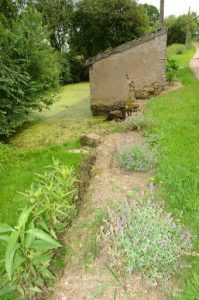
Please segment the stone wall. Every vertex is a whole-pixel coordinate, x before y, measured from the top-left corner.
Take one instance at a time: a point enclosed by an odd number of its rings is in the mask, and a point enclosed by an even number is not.
[[[131,82],[133,82],[135,86],[135,96],[139,99],[144,99],[158,94],[164,89],[165,83],[165,67],[166,51],[167,33],[165,29],[138,40],[132,41],[99,55],[94,59],[87,60],[87,65],[90,65],[90,82],[91,104],[91,108],[93,115],[103,114],[116,109],[121,109],[125,107],[129,94],[129,86],[131,86]]]

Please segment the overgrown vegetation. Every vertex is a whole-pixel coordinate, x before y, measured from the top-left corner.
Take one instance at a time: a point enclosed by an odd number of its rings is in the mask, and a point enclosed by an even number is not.
[[[38,173],[37,178],[28,191],[22,195],[26,197],[27,207],[22,210],[17,222],[12,228],[10,225],[3,223],[0,224],[0,239],[6,242],[6,246],[4,259],[5,263],[5,271],[3,275],[4,280],[1,283],[1,288],[0,295],[2,296],[12,291],[22,295],[26,299],[31,299],[35,294],[45,292],[49,280],[53,280],[54,276],[49,269],[54,254],[52,250],[62,246],[57,240],[62,240],[61,233],[67,228],[74,216],[76,209],[76,203],[78,191],[76,185],[77,180],[74,173],[73,169],[59,164],[55,159],[53,165],[48,167],[43,175]]]
[[[119,152],[118,158],[120,167],[123,169],[130,171],[144,171],[151,168],[155,163],[156,159],[155,158],[155,154],[151,152],[149,147],[146,145],[125,145]]]

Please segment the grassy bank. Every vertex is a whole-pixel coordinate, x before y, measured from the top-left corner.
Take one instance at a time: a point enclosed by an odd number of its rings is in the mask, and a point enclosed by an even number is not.
[[[193,55],[195,50],[192,48],[187,52],[181,55],[175,55],[175,47],[168,48],[168,57],[176,59],[180,65],[179,77],[184,87],[170,94],[161,96],[149,102],[147,108],[147,113],[151,115],[154,122],[148,133],[153,139],[154,143],[156,143],[159,151],[159,168],[156,175],[156,181],[163,181],[163,193],[167,208],[170,211],[186,225],[193,235],[198,234],[199,230],[199,136],[199,82],[195,79],[188,66],[189,61]],[[199,261],[198,257],[190,257],[186,263],[190,267],[182,271],[178,270],[183,280],[183,291],[177,299],[190,300],[197,300],[199,296]],[[195,241],[195,250],[199,251],[199,236]]]

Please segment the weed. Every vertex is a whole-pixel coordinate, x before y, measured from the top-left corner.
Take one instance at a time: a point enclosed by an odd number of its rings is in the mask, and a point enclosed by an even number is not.
[[[154,165],[155,161],[155,156],[146,145],[132,145],[130,146],[125,146],[120,152],[118,157],[120,166],[123,169],[131,171],[144,171],[150,168]]]
[[[170,83],[175,80],[178,74],[179,68],[179,66],[176,60],[174,59],[167,59],[166,70],[166,78],[169,83]]]

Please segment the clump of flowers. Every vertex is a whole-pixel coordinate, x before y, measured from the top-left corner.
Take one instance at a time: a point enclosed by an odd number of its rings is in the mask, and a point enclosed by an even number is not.
[[[103,227],[103,234],[111,239],[117,250],[111,252],[115,253],[119,252],[118,256],[123,259],[123,264],[129,272],[140,272],[152,284],[156,285],[158,280],[168,279],[175,271],[180,257],[191,254],[193,237],[190,232],[184,231],[182,226],[176,222],[174,220],[172,215],[164,212],[162,208],[158,206],[152,200],[151,202],[151,195],[145,202],[133,201],[130,198],[123,207],[116,212],[112,210],[109,210],[109,218],[106,222],[106,231]],[[116,258],[114,262],[116,265]]]
[[[145,145],[128,145],[121,149],[118,156],[119,164],[121,168],[129,171],[144,171],[151,168],[156,162],[155,154]]]

